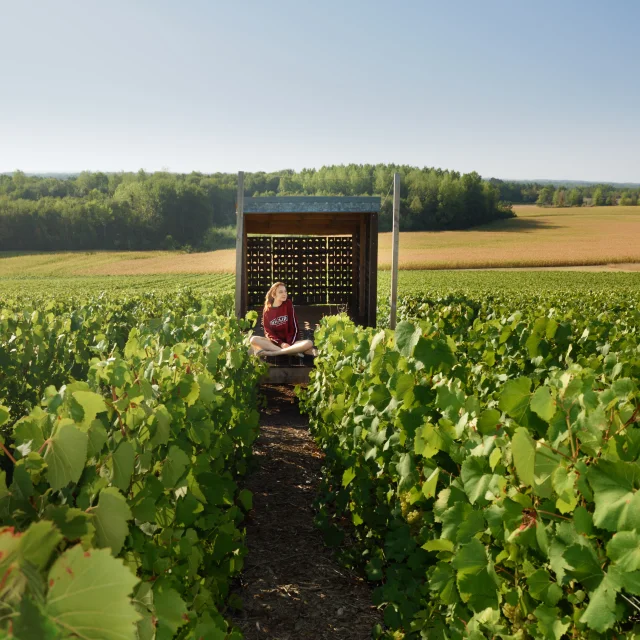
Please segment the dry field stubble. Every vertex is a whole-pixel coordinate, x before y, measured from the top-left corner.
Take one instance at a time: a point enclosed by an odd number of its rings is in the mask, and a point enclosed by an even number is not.
[[[534,206],[515,206],[517,218],[466,231],[420,232],[400,234],[400,266],[405,269],[445,268],[546,267],[578,265],[596,265],[630,263],[640,263],[640,207],[549,208],[545,209]],[[389,269],[391,261],[391,233],[380,234],[380,269]]]
[[[613,264],[632,271],[640,262],[640,207],[611,207],[544,209],[533,206],[516,206],[517,218],[466,231],[426,232],[402,233],[400,239],[400,269],[516,268],[588,266]],[[162,251],[136,252],[80,252],[24,255],[0,258],[0,276],[133,275],[173,274],[233,273],[235,269],[235,250],[221,250],[216,252],[190,254]],[[391,233],[382,233],[379,239],[379,268],[389,270],[391,262]]]

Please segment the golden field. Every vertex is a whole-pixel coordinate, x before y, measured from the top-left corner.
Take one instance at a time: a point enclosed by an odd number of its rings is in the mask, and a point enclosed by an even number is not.
[[[514,207],[518,217],[466,231],[418,232],[400,234],[399,266],[404,269],[440,269],[518,267],[552,267],[578,265],[598,265],[628,263],[640,263],[640,207],[543,208],[531,205]],[[380,234],[379,267],[387,270],[391,263],[391,233]]]
[[[466,231],[422,232],[401,233],[399,263],[401,269],[521,268],[614,265],[631,270],[640,269],[640,207],[609,207],[544,209],[532,206],[514,206],[518,217]],[[132,275],[167,274],[230,273],[235,269],[235,250],[222,250],[213,252],[189,254],[165,251],[133,252],[78,252],[43,254],[27,254],[0,258],[0,276]],[[382,233],[379,237],[379,268],[389,270],[391,262],[391,233]]]

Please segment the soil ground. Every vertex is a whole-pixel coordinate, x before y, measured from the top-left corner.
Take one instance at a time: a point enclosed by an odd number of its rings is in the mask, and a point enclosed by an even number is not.
[[[322,455],[309,434],[307,417],[300,414],[292,386],[262,386],[266,396],[266,406],[261,413],[260,436],[254,446],[255,468],[247,478],[246,485],[253,493],[253,509],[248,515],[246,544],[249,550],[243,572],[233,589],[243,602],[243,610],[235,614],[233,621],[242,631],[247,640],[311,640],[338,639],[363,640],[371,638],[372,626],[381,620],[381,615],[371,603],[371,588],[365,580],[340,566],[334,559],[332,551],[324,545],[322,537],[313,522],[314,515],[313,504],[321,471]]]

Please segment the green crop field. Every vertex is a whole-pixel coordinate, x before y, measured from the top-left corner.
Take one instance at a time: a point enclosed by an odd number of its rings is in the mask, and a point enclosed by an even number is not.
[[[416,272],[403,280],[404,293],[399,300],[399,323],[395,331],[357,328],[346,316],[325,318],[315,337],[320,354],[309,385],[298,392],[317,444],[325,454],[323,480],[317,502],[318,522],[328,544],[337,546],[345,563],[361,570],[376,587],[372,600],[384,610],[384,624],[374,629],[374,638],[636,638],[640,628],[640,282],[636,274]]]
[[[319,353],[308,387],[298,389],[302,409],[309,414],[312,434],[325,457],[315,519],[328,545],[339,545],[342,561],[364,574],[375,588],[372,601],[384,611],[384,624],[372,630],[376,638],[575,638],[637,638],[640,607],[640,388],[640,274],[551,271],[413,271],[400,271],[397,329],[388,329],[390,273],[379,271],[378,329],[356,327],[344,315],[325,318],[314,336]],[[156,625],[165,638],[216,637],[241,640],[227,617],[230,580],[241,571],[247,552],[243,520],[253,501],[242,479],[258,429],[257,385],[266,365],[247,351],[252,322],[233,318],[233,274],[141,275],[0,278],[0,506],[2,517],[0,571],[7,580],[2,605],[19,635],[35,610],[56,638],[61,615],[77,616],[98,601],[117,614],[125,637],[152,637]],[[99,574],[122,586],[85,596],[86,576]]]

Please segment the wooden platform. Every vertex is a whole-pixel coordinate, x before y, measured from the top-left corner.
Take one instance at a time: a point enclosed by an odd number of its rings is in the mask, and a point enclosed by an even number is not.
[[[309,376],[313,367],[303,366],[296,367],[276,366],[269,366],[269,369],[265,376],[260,380],[260,384],[307,384],[309,381]]]

